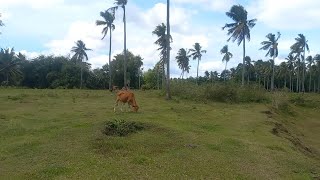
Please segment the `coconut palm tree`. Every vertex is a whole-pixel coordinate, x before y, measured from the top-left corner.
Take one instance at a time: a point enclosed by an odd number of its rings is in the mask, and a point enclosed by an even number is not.
[[[21,76],[22,74],[19,68],[19,63],[20,63],[22,59],[18,58],[15,54],[15,52],[13,48],[9,48],[5,49],[1,49],[0,54],[0,73],[4,73],[3,74],[6,78],[5,85],[8,85],[9,83],[10,78],[17,76]]]
[[[106,11],[102,12],[100,12],[100,16],[105,20],[97,20],[96,23],[97,26],[104,26],[103,30],[102,31],[103,36],[102,39],[103,40],[107,34],[110,29],[109,50],[109,90],[113,89],[112,88],[112,75],[111,58],[112,36],[112,32],[115,28],[115,26],[113,23],[115,18],[114,13],[114,9],[113,12]]]
[[[128,0],[115,0],[115,2],[116,6],[114,7],[109,8],[108,11],[114,12],[114,11],[118,9],[118,7],[119,7],[123,9],[123,15],[124,31],[124,87],[127,87],[127,55],[126,38],[126,7]]]
[[[308,56],[306,59],[306,60],[308,64],[309,74],[309,92],[311,92],[311,84],[312,70],[312,66],[314,63],[314,58],[313,60],[312,56]]]
[[[80,85],[80,89],[82,89],[82,75],[83,63],[82,65],[83,60],[88,60],[88,57],[86,51],[91,50],[91,49],[86,48],[86,47],[85,43],[81,40],[79,40],[76,42],[76,46],[72,47],[71,52],[75,53],[72,58],[75,59],[75,60],[80,62],[81,74]]]
[[[271,85],[271,89],[273,92],[274,88],[274,83],[275,63],[274,65],[275,59],[278,55],[278,41],[281,35],[279,31],[277,34],[277,39],[275,35],[275,34],[270,33],[265,37],[269,40],[261,42],[262,48],[261,46],[260,50],[266,50],[267,52],[266,57],[269,56],[272,58],[273,58],[272,70]]]
[[[229,61],[233,56],[233,54],[229,52],[228,47],[228,45],[225,45],[220,51],[220,53],[224,55],[222,59],[222,63],[223,62],[227,63],[225,65],[225,72],[227,69],[227,64]],[[226,79],[226,75],[224,78],[224,82]]]
[[[198,60],[197,71],[197,75],[196,82],[198,85],[198,77],[199,63],[200,59],[201,61],[202,53],[206,53],[207,52],[206,50],[202,50],[202,48],[200,44],[199,43],[195,43],[193,46],[194,49],[190,49],[189,52],[191,52],[190,56],[194,58],[192,59],[195,60],[197,59]]]
[[[170,52],[171,48],[170,45],[171,41],[169,40],[171,40],[170,25],[170,0],[167,0],[167,75],[166,92],[166,98],[167,100],[171,99],[170,84]]]
[[[189,61],[189,56],[187,54],[187,50],[183,48],[182,48],[178,51],[178,55],[176,57],[177,62],[179,67],[182,71],[181,76],[183,80],[183,78],[185,72],[189,73],[190,68]]]
[[[301,57],[302,63],[302,91],[305,92],[304,82],[305,78],[305,57],[306,49],[309,53],[309,47],[308,42],[303,34],[298,34],[298,37],[294,39],[297,41],[290,47],[291,49],[291,53],[296,55],[296,57]],[[304,54],[301,54],[302,53]]]
[[[234,42],[237,40],[238,47],[243,41],[243,54],[242,81],[242,85],[244,85],[245,77],[244,79],[245,73],[245,40],[246,38],[249,42],[250,40],[250,30],[254,27],[257,20],[258,19],[254,19],[248,20],[247,16],[248,14],[244,7],[240,5],[233,5],[228,13],[227,11],[225,14],[235,22],[227,24],[222,28],[224,30],[225,28],[229,29],[227,34],[231,36],[228,40],[228,41],[232,40]]]
[[[160,47],[156,50],[160,50],[159,57],[160,55],[160,62],[159,60],[162,70],[163,74],[163,85],[165,85],[164,80],[165,82],[165,66],[167,63],[167,56],[168,52],[167,43],[166,26],[163,22],[162,24],[158,25],[152,33],[154,35],[158,36],[158,38],[154,43]],[[170,39],[171,40],[172,40],[171,36]]]
[[[316,54],[314,57],[314,60],[316,63],[318,75],[317,74],[318,80],[318,92],[320,92],[320,54]]]

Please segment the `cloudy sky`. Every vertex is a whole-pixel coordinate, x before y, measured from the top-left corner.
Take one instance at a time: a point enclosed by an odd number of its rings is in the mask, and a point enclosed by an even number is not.
[[[265,40],[265,36],[269,33],[280,31],[282,35],[279,41],[279,57],[276,62],[281,62],[288,54],[290,47],[299,33],[303,33],[309,41],[310,56],[320,52],[320,0],[196,0],[171,0],[171,26],[173,39],[171,57],[171,73],[175,78],[181,74],[176,64],[175,57],[179,48],[191,48],[195,42],[199,42],[207,52],[200,63],[200,75],[203,75],[204,71],[221,71],[225,65],[221,62],[222,56],[219,52],[224,45],[228,44],[230,50],[234,55],[227,67],[235,66],[241,61],[242,53],[242,48],[231,42],[226,42],[228,37],[222,27],[231,21],[225,14],[233,4],[241,4],[247,9],[249,18],[258,18],[257,25],[251,30],[251,40],[247,45],[247,53],[253,60],[260,59],[266,60],[265,52],[259,50],[261,41]],[[88,53],[92,67],[97,68],[105,64],[108,60],[108,38],[102,40],[101,27],[95,26],[95,21],[100,19],[99,12],[105,10],[113,5],[114,0],[0,0],[0,12],[5,26],[0,28],[0,48],[14,47],[17,52],[22,52],[31,58],[41,54],[68,55],[75,41],[82,39],[93,51]],[[152,68],[159,59],[156,45],[153,43],[157,37],[153,36],[152,32],[157,25],[166,21],[166,0],[128,0],[127,11],[127,48],[135,54],[143,56],[144,70]],[[116,28],[113,34],[112,55],[120,53],[123,48],[123,36],[122,11],[118,11],[117,18],[115,24]],[[191,61],[191,71],[188,76],[196,75],[196,61]]]

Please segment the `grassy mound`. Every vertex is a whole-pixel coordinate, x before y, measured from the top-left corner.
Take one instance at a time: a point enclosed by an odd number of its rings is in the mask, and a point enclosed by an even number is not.
[[[146,125],[142,123],[138,122],[121,120],[117,119],[113,119],[115,120],[107,121],[103,131],[103,133],[109,136],[126,136],[132,133],[143,130],[146,128]]]

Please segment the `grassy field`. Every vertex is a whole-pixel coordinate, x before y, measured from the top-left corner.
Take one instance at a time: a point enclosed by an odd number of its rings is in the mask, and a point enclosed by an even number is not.
[[[126,112],[113,112],[115,95],[107,91],[71,90],[0,89],[0,179],[140,179],[316,179],[320,179],[320,108],[292,106],[293,115],[270,111],[270,104],[247,104],[203,103],[175,99],[171,101],[166,101],[156,92],[152,91],[136,92],[136,98],[140,108],[138,113]],[[128,120],[150,124],[147,129],[125,137],[119,137],[107,136],[102,133],[106,121],[116,119]],[[312,95],[312,99],[320,99],[319,95]]]

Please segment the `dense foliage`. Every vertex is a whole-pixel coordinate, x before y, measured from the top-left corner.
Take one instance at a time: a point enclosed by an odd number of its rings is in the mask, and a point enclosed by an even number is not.
[[[31,88],[79,88],[80,85],[81,67],[83,68],[83,87],[90,89],[107,89],[109,85],[109,65],[104,65],[102,68],[92,69],[89,63],[83,62],[82,63],[73,58],[62,56],[40,56],[30,60],[26,60],[24,56],[20,54],[16,54],[13,49],[2,49],[0,53],[0,81],[2,85],[17,86],[21,86]],[[131,52],[128,52],[128,77],[131,87],[138,88],[139,70],[142,65],[142,57],[133,55]],[[121,86],[123,83],[123,54],[117,54],[111,64],[114,68],[112,71],[114,75],[112,78],[113,85]]]

